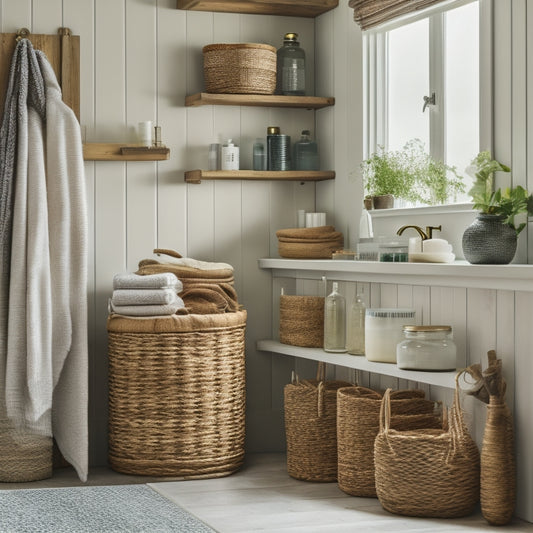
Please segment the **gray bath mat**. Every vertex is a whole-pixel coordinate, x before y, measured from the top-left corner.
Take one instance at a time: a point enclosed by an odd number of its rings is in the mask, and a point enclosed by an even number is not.
[[[19,490],[0,490],[0,533],[194,533],[210,533],[214,531],[187,512],[162,496],[146,485],[120,485],[43,489]]]

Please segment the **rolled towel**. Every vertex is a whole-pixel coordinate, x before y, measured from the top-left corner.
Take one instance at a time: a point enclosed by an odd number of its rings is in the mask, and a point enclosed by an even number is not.
[[[112,301],[114,305],[124,306],[125,305],[164,305],[173,303],[176,297],[176,289],[172,288],[168,288],[164,289],[118,289],[113,291]]]
[[[182,289],[181,283],[174,273],[168,272],[157,273],[150,275],[140,275],[130,272],[126,273],[116,274],[113,279],[113,289],[146,289],[169,288],[176,287],[176,292],[180,292]]]
[[[176,295],[176,299],[172,303],[164,305],[136,305],[118,306],[113,303],[111,299],[109,301],[109,313],[110,312],[127,316],[166,316],[175,314],[185,308],[183,300]]]

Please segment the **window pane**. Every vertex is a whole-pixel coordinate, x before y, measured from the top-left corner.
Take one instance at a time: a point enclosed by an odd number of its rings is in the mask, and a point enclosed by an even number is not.
[[[429,112],[422,113],[423,101],[423,96],[429,94],[429,23],[428,18],[388,31],[388,149],[395,150],[402,148],[407,141],[416,138],[420,139],[429,148]]]
[[[445,68],[446,114],[446,141],[447,163],[457,168],[459,174],[465,177],[467,192],[471,186],[471,178],[465,174],[464,170],[479,151],[479,7],[477,1],[446,13],[445,55],[446,59]],[[458,197],[457,201],[471,201],[469,196],[465,194],[462,199]]]

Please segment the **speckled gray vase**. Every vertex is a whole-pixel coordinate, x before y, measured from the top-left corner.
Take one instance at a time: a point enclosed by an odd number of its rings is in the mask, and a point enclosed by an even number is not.
[[[515,230],[502,222],[504,217],[499,215],[479,214],[475,221],[467,227],[463,235],[462,242],[463,252],[466,260],[473,264],[507,264],[511,262],[516,252],[517,244],[517,235]]]

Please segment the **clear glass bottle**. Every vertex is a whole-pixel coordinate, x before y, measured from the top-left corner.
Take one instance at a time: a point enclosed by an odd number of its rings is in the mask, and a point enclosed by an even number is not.
[[[283,46],[277,50],[277,84],[276,93],[286,95],[305,95],[305,51],[300,46],[297,33],[286,33],[284,37]]]
[[[295,170],[319,170],[319,164],[318,147],[316,142],[311,140],[310,131],[308,130],[302,130],[300,140],[293,144],[293,165]]]
[[[348,316],[346,338],[346,348],[348,353],[356,355],[365,355],[365,319],[366,307],[361,295],[357,294],[352,303],[348,309]]]
[[[267,170],[267,153],[264,139],[260,138],[257,138],[254,143],[253,148],[253,170]]]
[[[456,356],[456,346],[453,340],[452,333],[452,327],[447,325],[428,325],[424,326],[412,325],[404,325],[403,330],[404,340],[398,343],[397,348],[397,366],[402,369],[417,370],[440,371],[446,371],[455,370],[457,365]]]
[[[324,321],[324,350],[328,352],[346,352],[346,324],[345,299],[338,291],[338,283],[333,281],[332,292],[325,298]]]

